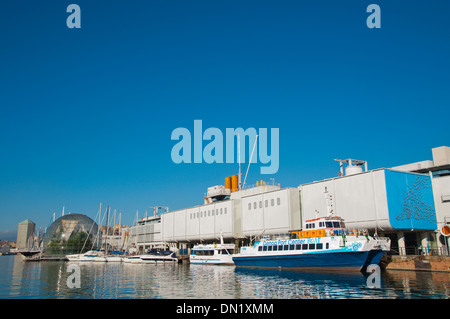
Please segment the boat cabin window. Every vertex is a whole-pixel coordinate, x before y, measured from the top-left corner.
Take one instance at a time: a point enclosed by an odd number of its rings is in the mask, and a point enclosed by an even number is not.
[[[342,225],[341,227],[341,223],[337,221],[326,221],[326,227],[329,228],[341,228],[345,227]]]
[[[282,251],[283,249],[283,245],[279,245],[278,248],[279,251]]]
[[[193,255],[202,256],[210,256],[214,255],[214,251],[212,250],[194,250],[193,253]]]
[[[309,250],[314,250],[315,248],[315,244],[309,244],[308,247]]]
[[[272,251],[273,247],[271,244],[269,247],[268,245],[268,251]]]
[[[316,245],[316,249],[323,249],[323,244],[321,243],[317,243]]]
[[[264,246],[263,249],[263,251],[267,251],[268,247],[269,246]]]
[[[307,250],[308,248],[308,244],[302,244],[302,250]]]
[[[273,246],[273,251],[277,251],[278,250],[278,246],[276,245]]]

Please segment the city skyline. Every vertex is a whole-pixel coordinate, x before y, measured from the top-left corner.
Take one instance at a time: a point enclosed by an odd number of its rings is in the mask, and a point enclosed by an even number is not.
[[[337,176],[340,167],[334,158],[354,158],[368,161],[369,169],[395,166],[432,159],[431,148],[450,144],[449,119],[450,23],[446,15],[450,5],[446,1],[395,3],[376,0],[381,9],[381,29],[369,29],[366,25],[368,2],[302,1],[189,2],[135,1],[122,3],[77,1],[81,9],[81,30],[66,27],[67,4],[55,1],[30,3],[25,6],[7,0],[0,4],[1,51],[0,102],[2,113],[0,122],[0,239],[17,231],[17,224],[28,218],[44,230],[55,212],[59,217],[63,206],[66,212],[85,214],[94,219],[100,203],[122,212],[123,224],[132,224],[137,210],[142,218],[149,206],[162,205],[172,210],[202,204],[207,187],[223,184],[225,177],[237,173],[238,163],[173,163],[171,151],[177,141],[171,140],[171,133],[180,126],[194,132],[194,120],[202,120],[204,128],[214,127],[224,132],[229,128],[279,128],[279,168],[276,174],[260,174],[261,163],[251,164],[246,184],[273,178],[284,187],[296,187],[300,184]],[[245,175],[249,155],[241,167]]]

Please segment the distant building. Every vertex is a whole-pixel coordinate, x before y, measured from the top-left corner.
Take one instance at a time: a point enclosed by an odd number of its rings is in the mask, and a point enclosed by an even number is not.
[[[18,228],[17,239],[16,243],[17,249],[25,249],[30,246],[32,245],[33,238],[35,230],[35,223],[28,219],[27,219],[22,222],[18,224]]]
[[[7,245],[1,245],[0,248],[0,255],[5,255],[10,254],[11,247]]]

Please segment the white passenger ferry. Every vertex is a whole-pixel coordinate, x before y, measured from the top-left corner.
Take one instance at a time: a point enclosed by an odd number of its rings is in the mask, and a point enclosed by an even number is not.
[[[266,239],[255,242],[253,246],[241,247],[240,253],[233,256],[234,264],[238,267],[277,268],[344,269],[352,269],[359,270],[371,264],[379,264],[382,255],[390,249],[390,238],[381,238],[376,235],[372,237],[365,232],[357,230],[349,230],[345,228],[342,218],[329,216],[306,221],[305,229],[292,233],[296,238],[283,240],[277,239],[272,240]]]
[[[228,265],[232,265],[233,261],[232,256],[234,252],[235,246],[234,244],[224,244],[221,237],[221,244],[212,244],[202,245],[204,244],[195,245],[190,256],[190,263],[195,264],[205,264]]]

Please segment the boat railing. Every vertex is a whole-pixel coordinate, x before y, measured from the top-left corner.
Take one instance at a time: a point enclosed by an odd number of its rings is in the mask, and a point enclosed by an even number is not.
[[[366,228],[355,228],[351,229],[347,228],[345,229],[332,229],[330,233],[335,236],[344,236],[342,235],[351,236],[364,236],[369,235],[368,229]]]
[[[291,239],[293,238],[291,233],[281,233],[277,234],[263,234],[255,236],[250,238],[250,243],[252,244],[259,241],[266,240],[282,240]]]

